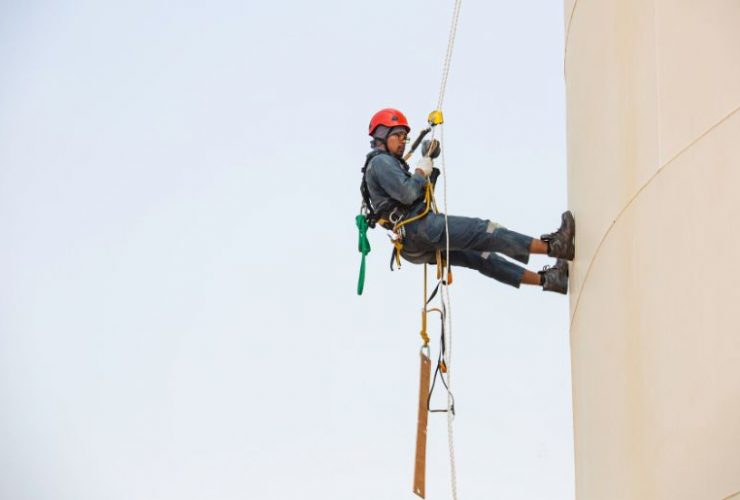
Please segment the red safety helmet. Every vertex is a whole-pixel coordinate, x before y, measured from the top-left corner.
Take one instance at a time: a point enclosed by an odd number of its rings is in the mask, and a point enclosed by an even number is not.
[[[405,127],[409,133],[410,131],[410,127],[404,114],[398,110],[393,108],[385,108],[375,113],[371,119],[368,132],[370,136],[375,137],[374,133],[379,126],[384,126],[390,129],[394,127]]]

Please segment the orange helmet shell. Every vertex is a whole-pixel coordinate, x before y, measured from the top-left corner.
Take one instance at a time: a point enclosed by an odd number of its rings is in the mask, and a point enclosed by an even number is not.
[[[371,119],[368,133],[372,137],[377,127],[381,125],[391,128],[399,126],[405,127],[410,132],[410,127],[404,114],[398,110],[393,108],[385,108],[375,113]]]

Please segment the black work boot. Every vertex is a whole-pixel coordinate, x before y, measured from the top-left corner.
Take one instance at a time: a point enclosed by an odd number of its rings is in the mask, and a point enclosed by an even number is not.
[[[541,277],[541,283],[544,291],[551,291],[564,294],[567,294],[568,288],[569,265],[567,261],[563,259],[557,259],[556,264],[551,267],[549,266],[545,266],[542,271],[537,272]]]
[[[562,214],[562,222],[560,227],[556,232],[542,235],[540,239],[548,244],[548,256],[558,258],[569,260],[573,260],[575,252],[574,240],[575,236],[575,221],[571,211],[567,211]]]

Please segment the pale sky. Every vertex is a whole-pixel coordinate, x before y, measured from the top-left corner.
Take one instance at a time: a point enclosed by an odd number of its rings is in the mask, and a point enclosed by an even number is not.
[[[360,169],[368,148],[367,123],[377,108],[402,108],[417,132],[435,105],[453,1],[357,2],[104,2],[71,0],[63,2],[3,2],[0,12],[0,498],[18,500],[176,500],[411,499],[417,403],[421,268],[408,264],[392,274],[388,269],[390,246],[382,228],[372,231],[365,294],[355,293],[360,258],[354,221],[360,205]],[[559,2],[526,2],[464,2],[445,103],[445,151],[450,213],[488,218],[533,236],[556,229],[567,202],[563,62],[563,8]],[[454,426],[460,499],[573,500],[574,488],[567,298],[533,289],[517,290],[461,268],[452,287],[453,383],[458,412]],[[445,416],[430,416],[427,499],[451,498]],[[551,261],[540,256],[529,265],[534,270]]]

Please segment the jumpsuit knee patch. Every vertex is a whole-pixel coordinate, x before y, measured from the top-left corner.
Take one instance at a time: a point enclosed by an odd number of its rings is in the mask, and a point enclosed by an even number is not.
[[[486,233],[492,233],[497,229],[502,228],[503,226],[495,222],[488,220],[487,223]]]

